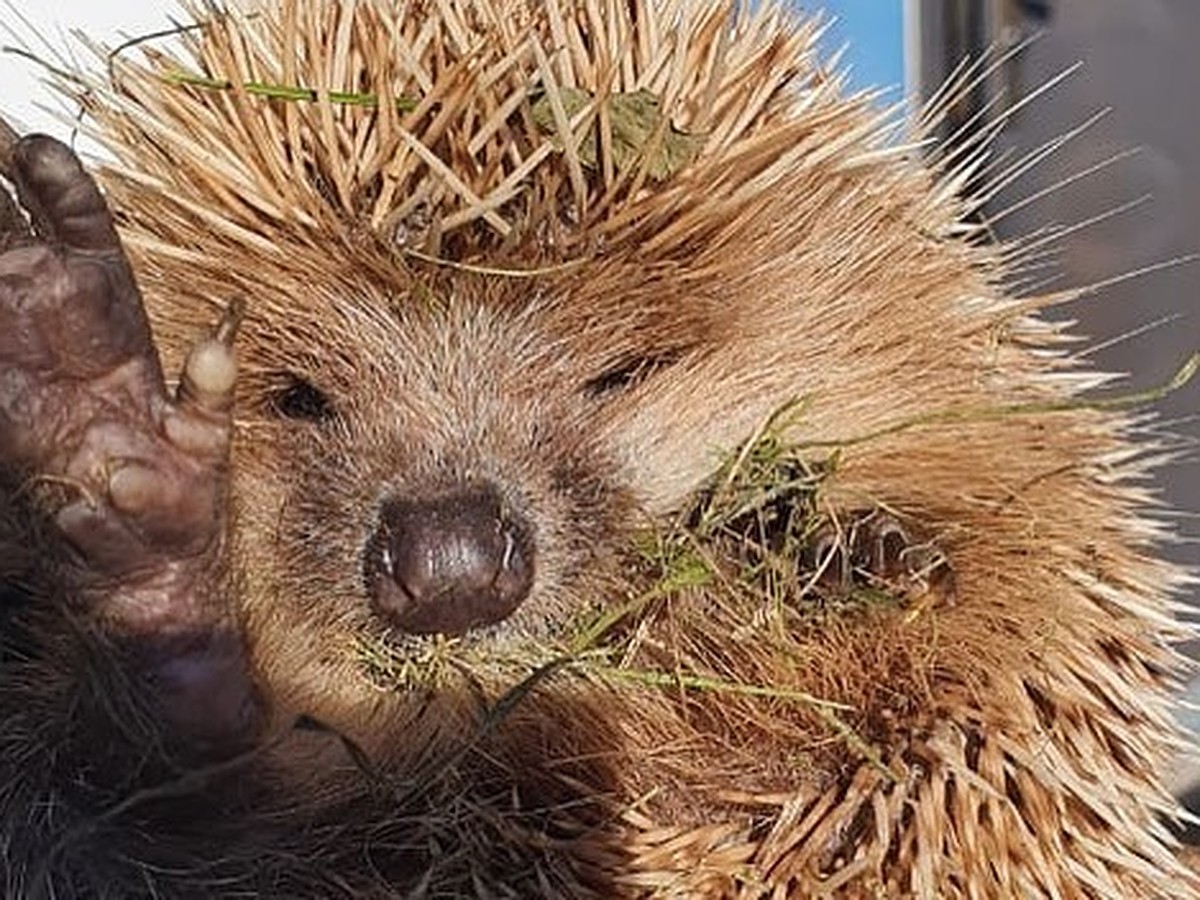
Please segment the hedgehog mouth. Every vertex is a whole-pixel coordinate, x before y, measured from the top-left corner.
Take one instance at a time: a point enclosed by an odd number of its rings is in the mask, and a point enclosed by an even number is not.
[[[495,595],[503,590],[492,584],[477,592],[447,590],[420,602],[415,601],[411,593],[386,572],[390,560],[382,553],[372,578],[370,591],[372,611],[384,622],[388,632],[402,638],[428,638],[436,636],[478,639],[496,632],[508,618],[511,610],[495,603]]]

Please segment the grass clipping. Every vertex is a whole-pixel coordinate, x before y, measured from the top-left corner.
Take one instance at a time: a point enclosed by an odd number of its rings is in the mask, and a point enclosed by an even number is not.
[[[648,527],[631,549],[624,597],[583,611],[552,638],[498,646],[487,639],[435,637],[404,643],[385,637],[361,642],[354,650],[366,677],[382,691],[456,690],[466,686],[479,705],[477,743],[496,730],[522,703],[542,690],[612,692],[639,757],[659,751],[680,773],[680,784],[736,785],[736,803],[782,802],[797,787],[845,767],[865,765],[886,781],[903,777],[886,749],[907,743],[897,731],[919,727],[922,708],[934,694],[941,646],[940,616],[956,605],[952,573],[934,542],[919,537],[902,512],[863,502],[850,511],[827,496],[843,453],[900,431],[957,423],[1077,412],[1084,409],[1135,410],[1156,402],[1190,381],[1200,364],[1196,354],[1164,385],[1132,394],[976,409],[949,409],[836,443],[795,442],[805,405],[798,400],[778,410],[745,442],[725,458],[686,508],[664,528]],[[862,549],[880,520],[905,526],[910,562],[900,571],[880,571],[865,560]]]
[[[495,650],[485,641],[439,637],[401,645],[385,639],[363,643],[356,649],[366,675],[383,691],[449,689],[466,681],[481,702],[480,735],[494,730],[521,701],[543,687],[614,691],[625,705],[643,710],[629,721],[656,728],[645,743],[679,746],[701,730],[708,749],[698,767],[713,770],[712,740],[730,749],[728,767],[746,785],[746,754],[772,769],[757,786],[766,791],[783,790],[801,774],[790,766],[811,767],[814,747],[830,766],[842,763],[848,753],[891,775],[876,745],[888,715],[849,701],[863,692],[827,662],[845,654],[839,638],[874,631],[881,619],[911,630],[932,610],[934,593],[921,574],[888,581],[857,566],[852,546],[857,530],[884,510],[865,509],[852,521],[838,521],[823,500],[823,488],[838,466],[837,450],[811,462],[783,436],[794,430],[803,405],[796,402],[777,412],[720,466],[692,502],[666,529],[645,531],[630,552],[632,576],[623,601],[585,611],[555,639]],[[858,654],[865,672],[886,673],[870,655]],[[776,745],[766,752],[764,736]]]

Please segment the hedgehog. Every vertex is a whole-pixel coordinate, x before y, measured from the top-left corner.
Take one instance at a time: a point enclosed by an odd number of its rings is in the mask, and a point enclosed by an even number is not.
[[[0,129],[0,421],[0,865],[6,897],[925,897],[1200,898],[1168,822],[1180,813],[1159,775],[1183,740],[1172,721],[1172,691],[1183,670],[1175,597],[1186,575],[1158,558],[1166,532],[1147,476],[1171,447],[1144,439],[1151,412],[1110,394],[1045,311],[1078,293],[1021,294],[1022,247],[995,244],[969,186],[986,167],[989,129],[928,157],[914,151],[980,70],[967,67],[909,135],[818,57],[820,27],[769,3],[546,0],[269,1],[245,10],[197,6],[172,41],[96,50],[103,66],[58,74],[83,130],[107,150],[94,173],[56,139]]]

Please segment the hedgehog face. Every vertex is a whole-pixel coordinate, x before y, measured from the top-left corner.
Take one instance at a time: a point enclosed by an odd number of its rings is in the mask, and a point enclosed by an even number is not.
[[[286,478],[278,539],[288,555],[311,557],[296,568],[300,578],[329,596],[356,599],[358,610],[328,610],[341,618],[373,617],[402,634],[541,634],[568,609],[572,581],[592,566],[600,531],[616,495],[609,464],[569,425],[581,419],[570,388],[548,366],[549,342],[528,326],[494,311],[462,305],[446,310],[405,311],[390,321],[370,322],[352,343],[337,343],[363,354],[344,374],[318,357],[314,371],[288,371],[285,386],[264,398],[278,417],[276,447],[296,465],[295,478]],[[333,348],[316,346],[314,354],[328,354]]]
[[[325,299],[309,314],[296,306],[285,320],[251,313],[242,350],[242,433],[234,463],[237,534],[251,574],[246,611],[265,668],[290,682],[329,685],[329,664],[344,674],[343,665],[363,640],[380,640],[409,654],[448,638],[486,652],[550,643],[613,594],[615,574],[640,517],[634,486],[640,479],[620,457],[608,435],[637,406],[637,392],[675,363],[615,341],[617,351],[562,317],[565,289],[508,297],[485,285],[458,284],[444,303],[388,302],[381,291]]]
[[[485,669],[525,652],[535,664],[554,657],[604,607],[627,600],[636,539],[648,529],[673,520],[733,449],[812,377],[810,361],[764,325],[791,296],[763,278],[753,296],[737,283],[689,280],[617,256],[558,277],[530,279],[435,273],[422,280],[402,270],[371,276],[367,267],[280,290],[258,289],[241,342],[240,432],[233,469],[248,628],[273,695],[298,690],[304,704],[341,697],[348,686],[363,685],[363,642],[415,659],[451,639],[458,662],[464,649],[487,658]],[[344,706],[357,707],[363,699],[352,687]]]

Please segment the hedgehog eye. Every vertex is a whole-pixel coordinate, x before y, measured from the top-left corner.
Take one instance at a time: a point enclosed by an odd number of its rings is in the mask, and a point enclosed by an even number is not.
[[[601,398],[639,385],[656,373],[674,364],[683,352],[672,352],[653,356],[627,358],[584,383],[583,391],[588,397]]]
[[[293,374],[285,376],[284,383],[268,396],[269,407],[273,413],[283,418],[300,421],[317,422],[326,421],[334,415],[333,406],[327,395],[304,378]]]

